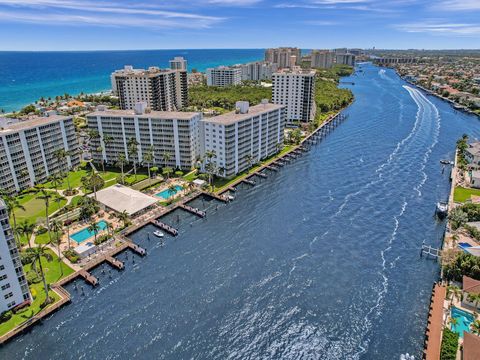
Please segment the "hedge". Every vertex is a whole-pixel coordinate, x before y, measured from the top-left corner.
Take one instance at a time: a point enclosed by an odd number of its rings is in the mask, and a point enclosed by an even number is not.
[[[457,352],[458,346],[459,335],[447,328],[444,328],[443,332],[441,348],[440,360],[455,360]]]

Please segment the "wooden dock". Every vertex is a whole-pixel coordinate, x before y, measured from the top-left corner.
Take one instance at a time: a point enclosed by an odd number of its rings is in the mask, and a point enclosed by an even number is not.
[[[98,279],[89,272],[89,271],[106,262],[120,270],[124,269],[124,263],[113,257],[126,249],[130,249],[139,255],[144,256],[147,251],[129,240],[120,236],[117,245],[110,251],[92,260],[83,266],[83,268],[65,277],[57,282],[50,285],[51,290],[55,292],[61,299],[52,304],[47,306],[31,318],[0,337],[0,344],[2,344],[27,330],[32,326],[39,322],[44,318],[56,311],[71,301],[71,295],[63,286],[79,278],[83,278],[87,283],[96,287],[99,283]]]
[[[201,218],[205,218],[206,216],[206,212],[188,205],[184,204],[180,204],[179,207],[180,208],[185,210],[191,213],[200,217]]]
[[[431,301],[429,310],[427,326],[425,334],[424,344],[423,359],[428,360],[436,360],[440,359],[440,351],[442,338],[443,320],[443,306],[446,295],[446,287],[436,284],[433,287]]]
[[[249,185],[254,186],[255,186],[256,183],[254,181],[250,180],[247,178],[246,178],[241,181]]]
[[[174,236],[177,236],[178,234],[178,230],[169,225],[162,222],[158,220],[151,220],[151,223],[155,226],[165,231]]]

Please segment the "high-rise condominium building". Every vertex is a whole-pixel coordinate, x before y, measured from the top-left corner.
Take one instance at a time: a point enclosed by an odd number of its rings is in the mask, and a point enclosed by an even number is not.
[[[291,68],[297,65],[301,65],[301,51],[299,48],[285,47],[279,48],[272,48],[266,49],[265,54],[265,61],[272,63],[277,64],[279,69],[287,68]]]
[[[0,129],[0,188],[13,192],[25,189],[46,181],[50,175],[78,166],[80,162],[80,157],[78,153],[78,143],[72,117],[50,115],[10,124]],[[57,151],[62,149],[66,150],[68,156],[60,162],[56,156]]]
[[[313,50],[311,54],[311,67],[314,68],[330,68],[333,66],[335,58],[335,53],[331,51],[327,50]]]
[[[241,79],[244,80],[260,81],[263,80],[271,80],[273,74],[279,69],[277,64],[270,63],[263,61],[258,62],[253,62],[245,64],[237,65],[241,70]]]
[[[146,154],[152,152],[153,158],[150,163],[162,167],[166,166],[188,170],[194,167],[200,152],[199,123],[202,117],[201,113],[183,112],[159,112],[146,110],[146,103],[136,104],[135,110],[103,110],[101,106],[94,112],[87,115],[88,128],[97,131],[100,137],[92,140],[92,148],[103,148],[102,152],[94,152],[93,157],[96,162],[104,161],[110,164],[116,164],[120,154],[124,154],[128,161],[147,164]],[[135,140],[137,144],[137,152],[131,145]],[[105,144],[104,140],[107,136],[112,141]],[[169,155],[167,160],[164,154]]]
[[[14,237],[12,228],[10,227],[7,209],[5,203],[0,198],[0,313],[7,311],[23,303],[31,301],[28,284],[24,273],[21,261]]]
[[[175,58],[169,61],[170,65],[170,69],[173,70],[187,71],[187,61],[182,57],[173,57]]]
[[[285,69],[274,74],[273,75],[272,99],[273,103],[286,106],[286,117],[288,122],[297,121],[309,121],[314,120],[316,112],[315,99],[315,71],[307,71],[296,68],[292,70]]]
[[[119,105],[121,109],[133,109],[136,103],[141,102],[146,102],[149,108],[156,111],[175,111],[187,106],[188,100],[187,71],[181,70],[161,69],[157,67],[149,67],[147,70],[143,69],[135,69],[131,66],[125,66],[124,69],[115,71],[111,76],[112,90],[119,98]],[[179,63],[174,60],[175,64]]]
[[[237,67],[233,67],[219,66],[221,67],[207,69],[206,73],[207,77],[207,86],[216,86],[223,87],[241,84],[242,77],[242,70]]]
[[[211,161],[216,165],[217,175],[224,177],[230,177],[246,169],[255,163],[276,153],[284,142],[285,114],[285,106],[272,104],[265,100],[261,104],[250,107],[248,102],[237,102],[237,110],[226,114],[210,118],[206,118],[201,121],[202,152],[203,156],[208,152],[214,151],[216,156],[206,161]]]
[[[356,59],[355,55],[351,54],[337,54],[336,57],[336,63],[342,65],[356,66],[355,65],[355,59]]]

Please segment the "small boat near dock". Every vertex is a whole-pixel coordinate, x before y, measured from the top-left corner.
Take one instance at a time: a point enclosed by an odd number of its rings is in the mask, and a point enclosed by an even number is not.
[[[153,232],[154,235],[160,238],[163,238],[164,237],[164,233],[158,230],[157,230]]]
[[[446,202],[438,202],[436,206],[436,215],[440,218],[445,218],[448,213],[448,203]]]

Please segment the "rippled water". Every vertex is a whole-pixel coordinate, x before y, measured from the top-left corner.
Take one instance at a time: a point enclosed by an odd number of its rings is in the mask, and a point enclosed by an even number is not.
[[[74,301],[23,336],[0,348],[0,358],[53,359],[79,358],[88,359],[152,358],[171,359],[266,359],[397,359],[406,351],[420,360],[432,282],[438,278],[438,264],[418,257],[421,242],[439,246],[444,225],[434,219],[435,202],[447,198],[449,189],[448,170],[443,172],[438,160],[453,157],[455,141],[465,132],[474,137],[480,133],[477,119],[454,111],[450,106],[407,85],[390,70],[382,71],[371,65],[361,65],[363,71],[352,77],[356,101],[346,112],[350,117],[311,151],[267,179],[259,179],[256,187],[241,187],[234,202],[228,205],[196,199],[194,206],[207,208],[208,220],[201,220],[180,211],[164,220],[180,228],[180,235],[175,239],[168,238],[162,249],[156,239],[146,240],[146,233],[155,230],[149,226],[134,235],[133,239],[149,250],[149,256],[142,258],[120,255],[127,265],[124,272],[110,271],[107,265],[94,271],[102,284],[95,290],[80,282],[87,295],[82,296],[69,285]]]

